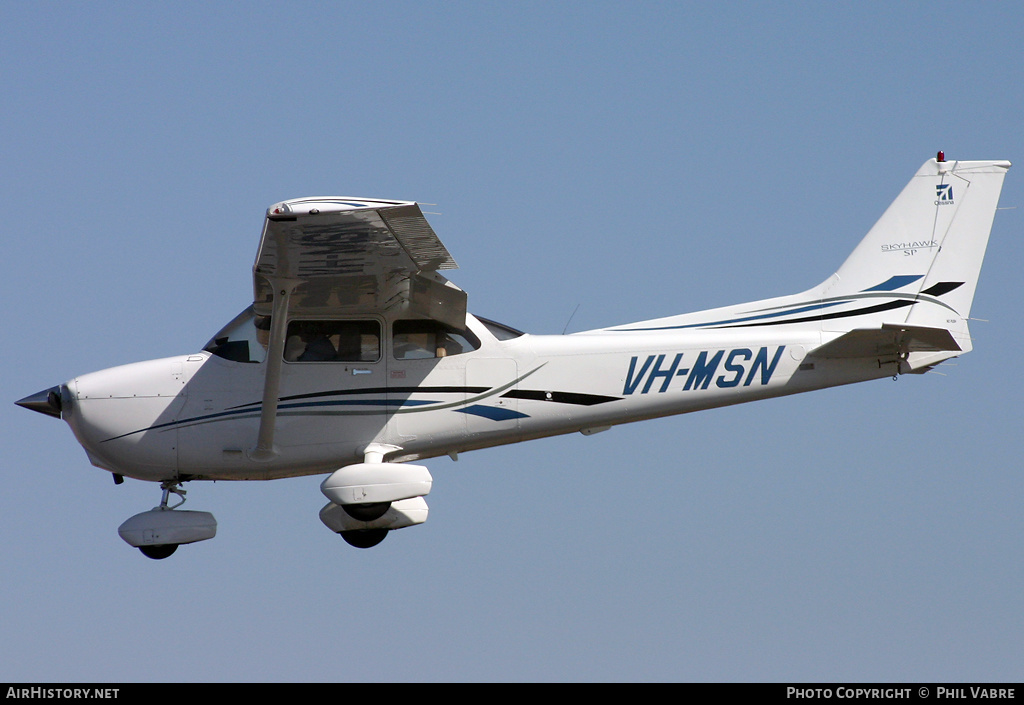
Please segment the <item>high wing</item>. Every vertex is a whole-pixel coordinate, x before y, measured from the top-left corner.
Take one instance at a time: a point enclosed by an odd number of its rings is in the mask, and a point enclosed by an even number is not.
[[[248,452],[251,458],[264,460],[275,456],[274,438],[287,322],[291,317],[390,314],[410,318],[430,318],[461,329],[465,325],[467,295],[437,272],[458,267],[414,202],[354,198],[314,197],[281,202],[269,207],[254,267],[254,311],[271,319],[259,432],[255,447]]]
[[[275,291],[281,291],[275,282],[292,282],[288,312],[301,315],[338,315],[398,311],[409,317],[433,318],[458,328],[465,326],[466,294],[438,274],[438,270],[455,269],[457,265],[414,202],[353,198],[320,197],[289,200],[271,206],[268,210],[254,269],[254,309],[263,316],[272,314]]]

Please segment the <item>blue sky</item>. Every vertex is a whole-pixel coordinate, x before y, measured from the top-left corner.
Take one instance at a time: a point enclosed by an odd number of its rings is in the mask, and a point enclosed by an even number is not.
[[[159,562],[147,560],[116,537],[120,521],[159,502],[158,487],[130,480],[118,487],[90,464],[64,424],[14,407],[12,401],[90,370],[196,350],[251,299],[251,267],[266,206],[285,198],[327,194],[419,200],[461,268],[451,274],[477,313],[538,334],[581,330],[802,291],[833,272],[923,161],[942,148],[950,158],[1022,160],[1023,16],[1016,3],[657,3],[653,2],[99,3],[7,2],[0,34],[0,183],[6,204],[3,291],[9,332],[2,379],[3,495],[0,499],[0,679],[19,681],[797,680],[1020,681],[1024,652],[1020,430],[1020,273],[1024,178],[1010,169],[973,310],[975,351],[937,374],[868,384],[485,451],[432,461],[431,519],[367,552],[351,549],[318,522],[320,476],[265,483],[192,484],[187,508],[214,512],[219,536]]]

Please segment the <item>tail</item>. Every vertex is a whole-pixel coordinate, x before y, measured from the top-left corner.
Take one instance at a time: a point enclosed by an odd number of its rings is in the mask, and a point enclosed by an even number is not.
[[[903,354],[909,354],[909,371],[919,371],[953,355],[972,349],[968,320],[1003,181],[1010,164],[1006,161],[941,161],[940,157],[926,162],[840,268],[817,289],[823,307],[820,313],[823,331],[854,332],[826,345],[833,357],[862,347],[857,340],[869,337],[866,330],[885,331],[886,342],[895,342]],[[904,331],[902,337],[893,331]]]
[[[861,316],[875,313],[878,320],[949,328],[950,319],[958,317],[966,326],[1004,177],[1011,163],[1004,161],[945,162],[933,159],[926,162],[836,273],[820,286],[822,299],[869,294],[864,303],[876,297],[889,300],[853,313],[861,325],[866,321]]]
[[[924,164],[834,275],[818,286],[800,294],[604,329],[614,331],[758,328],[820,330],[824,344],[812,353],[820,357],[870,357],[883,353],[900,355],[902,371],[923,371],[938,362],[971,349],[968,319],[1008,161],[945,161],[941,153]]]

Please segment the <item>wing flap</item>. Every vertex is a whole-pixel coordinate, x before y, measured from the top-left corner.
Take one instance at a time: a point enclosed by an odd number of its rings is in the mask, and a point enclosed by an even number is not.
[[[420,270],[429,271],[456,269],[457,265],[423,215],[417,203],[409,206],[402,206],[379,210],[380,215],[397,241],[416,264]]]

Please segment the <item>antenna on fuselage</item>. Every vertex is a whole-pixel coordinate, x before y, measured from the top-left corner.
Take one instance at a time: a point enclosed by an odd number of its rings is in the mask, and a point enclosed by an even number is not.
[[[564,327],[561,335],[565,335],[573,317],[578,310],[581,304],[577,304]]]

